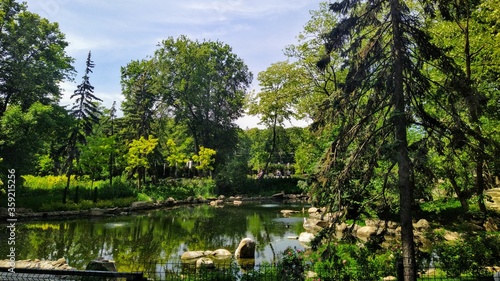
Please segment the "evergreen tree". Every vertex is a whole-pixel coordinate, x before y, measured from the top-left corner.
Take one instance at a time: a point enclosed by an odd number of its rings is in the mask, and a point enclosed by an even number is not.
[[[322,162],[321,169],[317,175],[318,180],[317,191],[332,205],[337,204],[342,208],[342,200],[349,196],[356,196],[360,191],[364,195],[371,188],[375,174],[383,177],[383,190],[391,188],[391,184],[399,190],[399,205],[401,224],[402,253],[404,269],[404,280],[416,280],[415,255],[412,222],[417,161],[409,156],[425,153],[423,145],[425,133],[410,142],[408,138],[409,130],[431,134],[443,127],[428,108],[427,103],[434,102],[435,96],[429,78],[424,75],[423,69],[430,64],[436,69],[443,72],[448,79],[446,84],[442,85],[450,95],[454,95],[466,88],[464,75],[442,50],[431,43],[431,38],[424,28],[425,19],[419,11],[424,10],[410,9],[407,2],[399,0],[353,1],[346,0],[330,4],[331,10],[338,15],[339,21],[325,37],[326,56],[317,63],[323,70],[329,65],[330,53],[335,53],[344,59],[342,66],[348,70],[345,83],[339,89],[339,93],[331,96],[326,106],[332,114],[328,119],[337,125],[334,139]],[[438,112],[444,112],[442,108],[437,108]]]
[[[70,132],[67,144],[66,144],[65,149],[67,157],[66,166],[67,183],[63,195],[63,203],[66,203],[67,195],[70,183],[70,178],[74,171],[74,165],[73,161],[78,161],[79,157],[79,153],[78,144],[86,145],[86,137],[92,133],[92,129],[94,124],[98,123],[100,112],[96,103],[96,101],[102,102],[102,100],[94,95],[94,87],[91,85],[89,75],[92,71],[94,64],[91,58],[91,52],[89,51],[87,59],[85,72],[82,83],[78,85],[71,98],[77,98],[71,110],[70,114],[75,118],[76,122]],[[79,201],[78,186],[76,187],[75,202]]]

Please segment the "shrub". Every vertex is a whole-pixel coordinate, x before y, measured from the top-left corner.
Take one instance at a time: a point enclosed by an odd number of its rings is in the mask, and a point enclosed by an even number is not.
[[[442,240],[436,243],[434,248],[439,265],[448,277],[458,277],[464,274],[479,277],[490,275],[485,270],[485,266],[494,266],[500,259],[500,237],[484,233],[467,233],[462,239],[455,241],[448,241]]]
[[[305,279],[304,272],[305,272],[304,265],[300,250],[294,249],[288,247],[283,253],[282,259],[278,264],[278,273],[279,280],[290,281],[299,281]]]

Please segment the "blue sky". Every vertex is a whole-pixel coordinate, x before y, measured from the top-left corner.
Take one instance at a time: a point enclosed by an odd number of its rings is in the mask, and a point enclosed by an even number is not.
[[[75,59],[75,67],[78,72],[74,82],[63,83],[62,88],[66,92],[60,104],[70,104],[69,96],[80,82],[88,52],[92,50],[92,58],[96,66],[90,79],[95,88],[95,94],[103,100],[106,107],[110,107],[114,100],[119,104],[122,100],[120,81],[120,68],[133,60],[144,59],[153,54],[159,42],[170,37],[176,38],[182,34],[193,40],[219,40],[231,46],[234,53],[244,60],[254,75],[254,82],[252,88],[257,89],[258,85],[256,78],[258,73],[264,70],[272,63],[284,60],[283,49],[288,45],[296,42],[296,37],[310,17],[309,11],[318,9],[320,0],[186,0],[180,1],[164,0],[25,0],[29,10],[36,13],[52,22],[58,22],[60,29],[65,35],[70,44],[66,52]],[[258,118],[244,117],[236,123],[244,128],[257,126]]]

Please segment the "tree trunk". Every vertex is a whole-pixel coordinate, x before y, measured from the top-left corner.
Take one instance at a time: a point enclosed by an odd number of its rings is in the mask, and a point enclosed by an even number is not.
[[[63,195],[62,203],[65,204],[66,204],[67,200],[67,196],[70,184],[71,169],[70,167],[66,175],[67,177],[67,182],[64,190]]]
[[[456,195],[460,202],[463,210],[467,213],[469,209],[469,205],[467,201],[468,198],[464,192],[462,191],[461,190],[456,181],[454,176],[451,172],[447,171],[447,175],[454,190]]]
[[[395,137],[397,156],[400,197],[401,227],[402,254],[403,260],[403,272],[405,281],[416,281],[415,254],[413,236],[412,214],[413,194],[411,179],[411,173],[410,160],[408,155],[407,124],[405,114],[405,99],[403,81],[403,59],[404,47],[402,37],[402,32],[400,28],[401,16],[400,12],[401,10],[399,0],[391,0],[391,9],[393,45],[392,53],[393,57],[393,87],[393,99],[395,108],[393,118],[395,130]]]
[[[275,150],[276,144],[276,129],[277,121],[277,117],[275,114],[273,122],[273,128],[272,145],[271,150],[267,161],[263,171],[262,177],[259,178],[263,178],[268,172],[269,165],[270,163]]]

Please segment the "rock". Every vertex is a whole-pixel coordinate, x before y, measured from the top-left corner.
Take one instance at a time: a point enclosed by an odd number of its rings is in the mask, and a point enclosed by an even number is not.
[[[235,252],[235,258],[240,259],[254,259],[255,257],[255,246],[256,244],[254,240],[250,238],[245,238],[240,241],[240,242]]]
[[[280,211],[283,215],[284,216],[289,216],[291,214],[295,213],[299,213],[299,211],[293,210],[282,210]]]
[[[42,261],[38,259],[32,260],[31,259],[25,260],[19,260],[15,262],[15,268],[33,268],[59,270],[72,270],[75,268],[70,267],[66,262],[65,258],[61,258],[55,261],[46,260]],[[0,267],[7,268],[11,267],[11,260],[0,260]]]
[[[209,258],[204,257],[197,259],[196,264],[196,268],[199,269],[213,269],[215,268],[215,264],[214,263],[210,258]]]
[[[103,259],[102,257],[97,258],[97,259],[90,261],[88,265],[86,266],[86,270],[90,270],[103,271],[117,272],[116,266],[114,261],[110,260]]]
[[[229,251],[225,249],[218,249],[212,252],[212,256],[222,259],[226,258],[230,258],[232,255],[233,254]]]
[[[166,199],[165,203],[168,204],[175,204],[176,202],[176,200],[172,197],[170,197]]]
[[[66,261],[65,258],[61,258],[56,261],[52,262],[52,265],[55,267],[60,267],[66,265]]]
[[[393,281],[397,280],[397,278],[393,276],[387,276],[382,279],[384,281]]]
[[[283,200],[285,196],[285,193],[284,192],[280,192],[280,193],[273,194],[271,197],[274,199],[279,200]]]
[[[143,201],[136,201],[131,204],[131,208],[134,209],[140,209],[147,208],[153,206],[153,202]]]
[[[319,212],[319,209],[315,207],[311,207],[308,209],[308,213],[315,213]]]
[[[216,206],[223,205],[224,201],[222,200],[213,200],[215,201],[210,201],[210,206]]]
[[[181,257],[181,260],[192,260],[201,258],[212,254],[212,252],[210,251],[186,251],[188,252],[184,252]]]
[[[377,234],[379,230],[379,228],[375,226],[364,226],[357,229],[356,233],[356,237],[365,242],[373,235]]]
[[[299,239],[299,236],[287,236],[287,239],[295,240]]]
[[[459,239],[460,239],[460,234],[456,232],[446,231],[443,237],[445,240],[450,241],[455,241]]]
[[[489,216],[484,224],[484,227],[486,231],[491,232],[496,232],[500,229],[499,228],[500,223],[498,219],[490,217]]]
[[[310,243],[314,238],[315,237],[314,234],[307,232],[301,232],[299,236],[298,241],[304,243]]]
[[[227,198],[223,195],[219,195],[218,198],[220,200],[224,200]]]
[[[233,204],[237,206],[241,205],[242,203],[242,201],[240,200],[237,200],[233,201]]]
[[[16,213],[33,213],[32,209],[26,208],[16,208]]]
[[[424,219],[420,219],[419,221],[413,224],[414,229],[420,231],[424,232],[430,229],[430,225],[428,221]]]
[[[103,216],[105,214],[105,210],[98,208],[92,208],[89,210],[89,214],[92,216]]]

